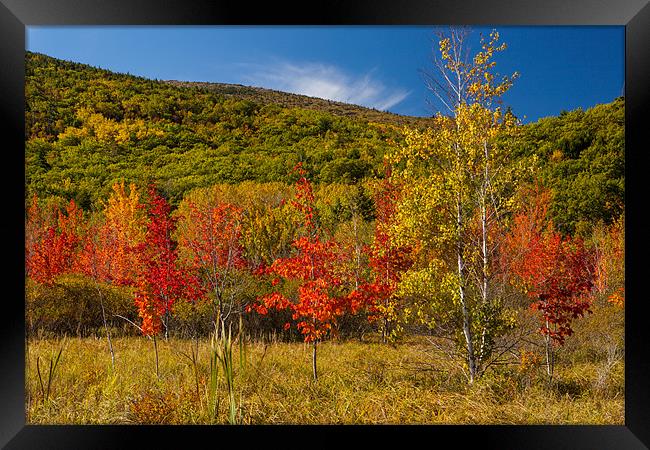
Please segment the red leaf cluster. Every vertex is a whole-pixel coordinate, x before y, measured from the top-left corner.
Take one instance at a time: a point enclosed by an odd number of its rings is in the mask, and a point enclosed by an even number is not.
[[[294,240],[295,254],[290,257],[277,259],[264,271],[268,274],[278,276],[272,282],[273,286],[279,285],[279,278],[286,280],[297,280],[299,284],[296,301],[292,301],[277,291],[261,298],[247,310],[254,310],[261,314],[267,314],[271,309],[282,310],[289,309],[297,328],[303,335],[305,343],[323,339],[332,329],[337,320],[349,307],[349,300],[345,297],[336,297],[332,291],[341,283],[335,272],[335,263],[337,256],[336,244],[331,241],[324,242],[320,239],[316,225],[314,199],[311,183],[306,179],[304,170],[300,164],[295,168],[301,176],[296,185],[296,199],[291,204],[303,214],[303,223],[309,234]]]
[[[71,199],[64,212],[50,205],[50,211],[44,211],[39,206],[37,197],[33,196],[32,204],[28,210],[28,217],[26,227],[26,267],[27,275],[41,283],[50,284],[54,282],[55,277],[69,270],[73,267],[77,250],[81,239],[80,234],[80,229],[84,212]]]
[[[201,295],[198,279],[192,272],[179,267],[177,249],[172,237],[176,224],[175,218],[171,217],[169,204],[152,186],[149,190],[148,219],[145,242],[138,247],[142,268],[136,280],[135,302],[142,320],[142,332],[146,335],[154,335],[161,331],[163,315],[172,310],[175,301],[180,298],[192,299]]]
[[[538,192],[527,211],[515,216],[513,228],[506,243],[509,267],[530,298],[536,300],[531,304],[531,308],[540,312],[542,323],[540,330],[543,334],[550,336],[557,344],[562,345],[566,337],[573,333],[571,326],[572,321],[590,312],[591,300],[590,296],[594,285],[593,269],[591,263],[592,259],[580,238],[564,238],[554,231],[550,223],[543,228],[550,197],[547,192]]]
[[[296,184],[296,193],[292,205],[303,214],[304,226],[312,234],[316,232],[317,224],[315,217],[316,212],[315,207],[315,199],[311,183],[306,177],[306,172],[303,167],[301,161],[294,167],[294,171],[300,176]]]
[[[241,243],[241,228],[240,221],[242,213],[242,209],[231,204],[223,203],[207,207],[202,207],[190,202],[188,206],[188,215],[185,224],[186,226],[179,238],[179,244],[191,251],[192,264],[195,269],[204,273],[204,278],[212,289],[221,280],[229,270],[236,268],[244,268],[246,264]]]

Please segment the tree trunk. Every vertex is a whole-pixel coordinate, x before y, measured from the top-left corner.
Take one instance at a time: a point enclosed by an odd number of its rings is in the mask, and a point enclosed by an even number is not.
[[[457,208],[457,227],[458,231],[457,250],[458,271],[459,281],[459,295],[462,308],[463,322],[463,332],[465,337],[466,343],[469,371],[469,381],[472,385],[476,375],[476,362],[472,339],[471,327],[468,307],[467,306],[467,300],[465,294],[465,282],[464,277],[465,273],[463,253],[462,230],[462,209],[460,203],[460,199],[458,199]]]
[[[488,279],[489,261],[487,247],[488,247],[487,242],[488,239],[487,234],[487,214],[485,202],[485,191],[481,207],[482,244],[482,263],[481,284],[482,282],[481,291],[481,298],[483,307],[487,306],[489,298],[488,287]],[[482,360],[485,356],[485,350],[487,330],[487,326],[483,324],[481,335],[481,343],[478,358]]]
[[[103,296],[101,290],[96,283],[96,287],[100,301],[100,307],[101,305],[103,323],[107,337],[111,358],[112,368],[114,369],[115,365],[115,361],[114,354],[110,332],[107,325],[105,310],[103,302]]]
[[[546,358],[547,374],[551,380],[553,376],[554,366],[554,357],[551,339],[551,337],[548,333],[545,337],[545,350]],[[546,328],[550,331],[549,327],[549,323],[547,319],[546,324]]]
[[[220,293],[216,288],[215,290],[215,298],[217,303],[216,306],[217,306],[216,311],[217,317],[216,315],[215,324],[218,320],[223,322],[223,310],[222,301]]]
[[[483,142],[484,150],[484,174],[482,190],[480,194],[481,209],[482,253],[482,288],[481,293],[483,306],[486,307],[489,301],[488,282],[489,267],[488,244],[488,230],[487,209],[489,181],[489,148],[486,141]],[[481,334],[481,344],[478,357],[482,360],[485,356],[485,350],[487,330],[487,326],[484,325]]]
[[[167,340],[168,342],[168,329],[169,315],[169,311],[166,311],[164,316],[164,320],[163,322],[165,330],[164,337],[166,342]]]
[[[155,333],[153,336],[153,341],[155,354],[155,358],[156,374],[157,378],[159,378],[159,360],[158,356],[157,341]]]
[[[314,381],[318,381],[317,370],[317,340],[313,341],[312,364],[313,374]]]

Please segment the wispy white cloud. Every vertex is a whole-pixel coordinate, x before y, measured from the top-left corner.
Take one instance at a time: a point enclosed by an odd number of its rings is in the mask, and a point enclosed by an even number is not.
[[[256,64],[241,64],[242,68],[246,71],[244,77],[246,82],[256,86],[315,97],[370,107],[380,110],[386,110],[403,101],[411,92],[401,88],[390,88],[374,77],[374,69],[360,76],[352,76],[335,66],[318,63],[310,63],[300,64],[285,62],[275,62],[266,65]]]

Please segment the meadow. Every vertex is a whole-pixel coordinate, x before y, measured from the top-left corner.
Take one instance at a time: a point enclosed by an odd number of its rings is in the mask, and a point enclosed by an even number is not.
[[[302,344],[274,341],[233,343],[233,363],[234,421],[231,415],[227,381],[222,370],[218,374],[215,395],[210,392],[210,340],[194,341],[174,338],[158,340],[160,377],[156,376],[152,341],[141,337],[121,337],[113,339],[116,361],[113,370],[105,338],[31,339],[28,344],[26,422],[33,424],[432,424],[624,424],[624,365],[620,356],[604,353],[598,356],[576,349],[561,354],[553,380],[549,381],[543,368],[538,365],[500,367],[469,385],[461,370],[445,356],[433,350],[425,338],[410,338],[396,344],[385,344],[372,337],[366,343],[355,340],[325,342],[319,345],[319,379],[315,383],[311,376],[311,346]],[[43,384],[47,390],[49,360],[63,348],[46,401],[40,385],[36,361],[38,357]],[[196,367],[192,361],[192,348],[196,351]]]

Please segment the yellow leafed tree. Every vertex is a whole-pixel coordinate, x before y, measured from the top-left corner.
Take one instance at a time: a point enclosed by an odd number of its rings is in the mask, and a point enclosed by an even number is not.
[[[405,144],[388,155],[389,161],[396,167],[395,176],[405,178],[408,189],[398,207],[398,217],[393,228],[396,242],[409,243],[419,249],[418,262],[405,276],[400,287],[402,294],[414,299],[410,313],[423,323],[457,337],[464,351],[468,379],[470,383],[488,367],[490,357],[495,353],[497,337],[514,324],[503,304],[498,287],[497,260],[500,222],[511,206],[511,194],[525,165],[512,163],[508,149],[501,144],[500,137],[516,132],[519,122],[513,114],[500,106],[500,98],[512,85],[517,74],[499,79],[493,72],[495,66],[494,55],[506,49],[505,44],[499,44],[499,34],[494,30],[487,39],[481,39],[481,51],[469,58],[468,30],[452,29],[439,35],[439,56],[434,61],[436,72],[427,77],[428,85],[441,105],[450,114],[437,113],[432,119],[431,127],[423,131],[405,129]]]

